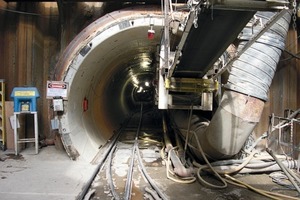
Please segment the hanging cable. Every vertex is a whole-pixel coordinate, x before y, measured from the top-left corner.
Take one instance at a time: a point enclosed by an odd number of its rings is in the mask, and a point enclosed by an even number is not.
[[[191,106],[189,118],[188,123],[187,132],[185,141],[184,152],[184,160],[185,158],[186,153],[189,140],[189,135],[190,131],[191,121],[193,110],[193,103]]]

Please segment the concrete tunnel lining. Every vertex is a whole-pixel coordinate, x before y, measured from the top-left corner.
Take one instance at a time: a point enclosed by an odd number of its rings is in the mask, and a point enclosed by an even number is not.
[[[153,63],[154,55],[157,49],[157,46],[160,42],[161,29],[163,25],[163,19],[161,13],[160,8],[143,10],[139,8],[132,10],[124,10],[111,13],[99,19],[82,31],[70,44],[62,56],[57,67],[60,73],[57,74],[57,80],[62,80],[69,83],[69,92],[68,101],[66,102],[67,108],[63,116],[64,121],[61,125],[61,131],[63,135],[68,135],[69,139],[66,145],[72,145],[78,152],[81,158],[91,161],[98,151],[99,146],[103,145],[112,135],[114,130],[118,129],[123,121],[130,113],[134,107],[131,93],[134,88],[133,83],[138,76],[153,76],[152,71],[147,72],[146,68],[138,70],[142,62],[146,63],[150,68],[156,67]],[[149,41],[146,34],[152,23],[156,33],[155,39]],[[82,108],[82,101],[86,97],[90,107],[85,113]]]

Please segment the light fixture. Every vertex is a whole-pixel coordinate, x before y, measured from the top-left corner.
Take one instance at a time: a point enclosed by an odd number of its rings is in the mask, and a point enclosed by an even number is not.
[[[150,40],[154,39],[155,34],[155,30],[153,30],[153,24],[150,24],[150,29],[148,31],[148,39]]]

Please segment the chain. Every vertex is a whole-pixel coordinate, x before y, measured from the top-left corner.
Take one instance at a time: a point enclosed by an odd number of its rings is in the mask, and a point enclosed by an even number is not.
[[[296,0],[294,0],[292,4],[293,10],[293,18],[292,16],[293,22],[293,26],[294,30],[296,30],[296,26],[297,14],[297,5]]]

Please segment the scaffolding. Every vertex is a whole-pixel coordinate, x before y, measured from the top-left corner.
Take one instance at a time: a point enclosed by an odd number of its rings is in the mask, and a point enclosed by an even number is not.
[[[268,134],[269,132],[269,138],[268,136],[269,141],[268,146],[273,146],[273,148],[288,156],[293,158],[293,157],[297,156],[297,152],[294,150],[299,151],[295,143],[295,126],[300,123],[300,119],[296,117],[298,116],[300,110],[294,111],[287,109],[284,113],[284,117],[277,116],[273,113],[270,117],[270,124]]]

